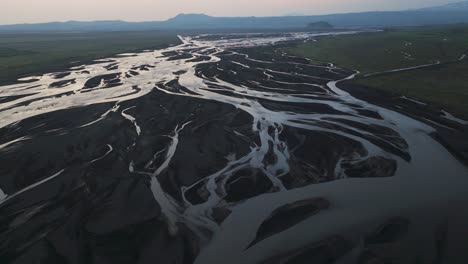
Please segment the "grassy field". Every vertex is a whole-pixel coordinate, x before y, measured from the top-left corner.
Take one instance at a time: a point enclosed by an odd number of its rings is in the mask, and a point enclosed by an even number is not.
[[[460,62],[447,64],[435,67],[382,75],[359,79],[354,80],[353,82],[374,88],[392,92],[398,95],[402,95],[439,106],[448,111],[456,114],[460,117],[468,120],[468,59]]]
[[[351,69],[357,69],[364,73],[368,73],[408,67],[424,64],[433,63],[437,61],[445,61],[457,59],[463,54],[468,52],[468,26],[441,26],[439,27],[418,27],[410,28],[390,29],[383,32],[330,37],[325,37],[316,42],[310,42],[296,46],[290,49],[289,52],[295,55],[326,61],[330,61],[340,66]]]
[[[80,61],[84,62],[121,53],[136,51],[147,49],[160,48],[179,43],[179,41],[175,33],[167,32],[99,32],[95,33],[32,33],[28,34],[0,33],[0,84],[9,83],[23,76],[45,72],[58,70],[62,70],[75,61]]]
[[[464,54],[468,55],[468,26],[457,25],[449,26],[402,28],[383,31],[384,32],[322,38],[318,41],[298,45],[289,49],[289,53],[317,60],[332,62],[344,68],[359,70],[362,76],[366,74],[433,63],[439,61],[444,65],[369,77],[362,77],[352,81],[369,87],[385,90],[395,94],[404,95],[440,106],[468,119],[468,60],[452,63],[443,63],[459,59]]]

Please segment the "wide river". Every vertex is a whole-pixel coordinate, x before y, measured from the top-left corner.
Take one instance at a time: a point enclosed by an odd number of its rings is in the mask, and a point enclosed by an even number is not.
[[[120,55],[67,69],[61,72],[23,78],[16,84],[0,87],[0,259],[2,263],[29,263],[36,258],[49,259],[53,263],[369,263],[388,263],[467,263],[468,227],[468,169],[432,136],[437,131],[430,122],[422,122],[402,113],[359,99],[339,88],[340,82],[354,78],[357,73],[328,63],[290,56],[282,48],[290,42],[315,41],[324,35],[357,34],[349,31],[317,34],[307,33],[238,34],[179,36],[182,44],[165,49]],[[461,126],[463,121],[448,117],[447,121]]]

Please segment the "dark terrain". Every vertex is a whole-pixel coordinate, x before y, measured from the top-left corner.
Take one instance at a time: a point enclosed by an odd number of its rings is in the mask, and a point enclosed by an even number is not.
[[[444,142],[456,139],[461,145],[467,142],[467,125],[447,117],[438,109],[416,105],[410,101],[389,102],[385,95],[363,92],[361,87],[351,86],[340,89],[340,80],[352,78],[354,72],[331,64],[287,55],[279,48],[292,41],[313,40],[317,35],[294,33],[246,34],[185,35],[180,45],[159,50],[120,55],[49,74],[23,79],[15,84],[0,87],[0,263],[74,263],[78,264],[217,263],[461,263],[468,261],[467,196],[468,172],[457,149],[446,150]],[[262,45],[272,45],[268,52],[256,49]]]

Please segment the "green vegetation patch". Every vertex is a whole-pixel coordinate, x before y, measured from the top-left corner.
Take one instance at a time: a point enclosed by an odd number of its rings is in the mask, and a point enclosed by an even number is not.
[[[5,57],[10,57],[24,55],[29,55],[34,53],[35,52],[29,51],[18,50],[16,49],[4,47],[0,47],[0,58]]]
[[[468,59],[462,61],[433,67],[376,76],[353,80],[352,82],[370,87],[413,98],[439,106],[448,111],[468,120]]]
[[[341,67],[360,71],[362,76],[366,74],[435,63],[441,61],[441,65],[368,77],[361,77],[351,82],[390,92],[400,96],[405,96],[434,104],[466,119],[468,118],[468,61],[451,62],[461,58],[463,54],[468,55],[468,25],[450,25],[448,26],[433,26],[390,29],[383,32],[348,35],[321,38],[316,42],[310,42],[301,44],[288,48],[288,52],[293,55],[306,57],[310,59],[335,63]]]
[[[453,60],[460,58],[462,54],[468,53],[468,26],[442,26],[438,27],[419,27],[392,29],[382,32],[347,35],[320,38],[317,42],[309,42],[292,47],[287,51],[294,55],[310,58],[315,60],[331,62],[345,68],[358,70],[364,73],[369,73],[433,63],[439,61],[443,62]]]
[[[134,52],[146,49],[157,49],[181,43],[174,32],[148,32],[98,32],[88,33],[84,32],[64,33],[6,33],[0,34],[0,84],[12,82],[23,76],[31,75],[48,72],[64,70],[73,62],[78,61],[82,63],[96,59],[111,56],[119,53]]]

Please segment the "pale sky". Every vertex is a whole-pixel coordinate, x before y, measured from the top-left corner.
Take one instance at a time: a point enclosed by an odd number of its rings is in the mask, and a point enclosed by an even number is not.
[[[0,0],[0,24],[31,23],[57,21],[80,20],[80,21],[101,20],[150,21],[167,19],[181,13],[202,13],[214,16],[275,16],[293,13],[298,13],[311,15],[320,14],[382,10],[403,10],[449,3],[458,1],[442,0]]]

